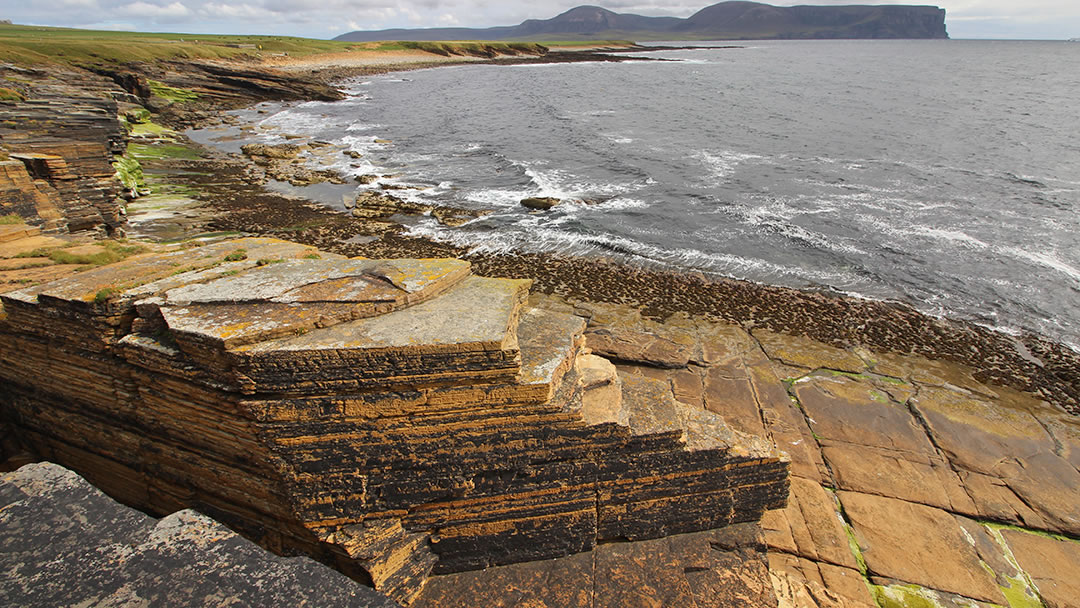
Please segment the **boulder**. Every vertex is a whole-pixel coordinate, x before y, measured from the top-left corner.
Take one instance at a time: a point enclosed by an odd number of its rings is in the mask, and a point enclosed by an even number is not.
[[[521,205],[527,208],[537,210],[548,210],[556,206],[561,203],[560,199],[553,197],[528,197],[520,201]]]
[[[303,148],[301,145],[287,143],[283,144],[272,144],[250,143],[242,146],[241,151],[246,155],[250,157],[254,157],[258,156],[277,159],[289,159],[296,158]]]

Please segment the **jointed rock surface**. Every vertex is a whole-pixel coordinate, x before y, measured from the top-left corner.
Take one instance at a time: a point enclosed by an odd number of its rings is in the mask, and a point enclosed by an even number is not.
[[[674,400],[667,384],[643,377],[621,377],[584,348],[584,321],[567,313],[527,306],[529,281],[473,277],[466,262],[451,260],[349,260],[273,239],[246,239],[133,258],[44,285],[2,295],[6,317],[0,324],[0,375],[4,377],[3,408],[35,450],[50,460],[72,467],[115,498],[158,514],[197,507],[277,552],[305,552],[408,604],[418,596],[428,575],[572,555],[606,541],[651,539],[754,521],[786,502],[788,461],[770,442],[730,428],[718,414]]]

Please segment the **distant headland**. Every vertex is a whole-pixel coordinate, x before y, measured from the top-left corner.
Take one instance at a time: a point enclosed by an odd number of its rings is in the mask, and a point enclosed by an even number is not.
[[[483,28],[451,28],[395,29],[375,31],[354,31],[339,36],[334,40],[353,41],[407,40],[414,41],[453,40],[609,40],[613,39],[652,40],[809,39],[947,39],[944,9],[934,6],[893,5],[811,6],[780,7],[749,1],[727,1],[708,6],[687,18],[646,16],[618,13],[596,6],[579,6],[550,19],[543,20],[531,19],[514,26]]]

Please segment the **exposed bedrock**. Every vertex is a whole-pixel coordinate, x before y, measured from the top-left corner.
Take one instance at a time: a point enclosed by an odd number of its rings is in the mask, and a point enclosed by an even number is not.
[[[571,314],[527,305],[529,281],[476,277],[463,260],[348,260],[293,243],[268,239],[244,239],[138,257],[2,296],[6,318],[0,321],[0,395],[4,414],[39,455],[72,468],[122,502],[159,514],[195,507],[279,553],[305,552],[405,603],[415,600],[429,573],[448,573],[571,555],[612,540],[644,540],[758,520],[766,510],[785,506],[789,461],[769,440],[731,428],[717,413],[674,400],[669,383],[645,377],[620,377],[609,363],[584,349],[585,322]]]

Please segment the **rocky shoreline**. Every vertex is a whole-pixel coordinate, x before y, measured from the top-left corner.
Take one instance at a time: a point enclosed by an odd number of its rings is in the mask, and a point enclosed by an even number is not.
[[[649,317],[662,319],[678,313],[701,315],[750,328],[758,327],[781,333],[803,336],[841,348],[859,347],[961,363],[975,369],[978,378],[1032,393],[1080,416],[1080,355],[1067,347],[1031,333],[1012,336],[960,320],[932,317],[901,303],[874,301],[830,293],[766,285],[743,280],[709,277],[693,272],[665,271],[629,266],[605,260],[532,253],[489,254],[402,234],[401,226],[383,217],[358,218],[312,202],[266,191],[262,186],[244,179],[249,171],[245,157],[223,158],[207,149],[208,159],[186,162],[193,171],[177,176],[177,181],[200,191],[216,217],[208,223],[208,229],[278,236],[350,256],[383,258],[406,257],[456,257],[468,260],[484,276],[534,279],[538,290],[567,298],[634,305]]]
[[[443,64],[438,62],[278,71],[257,67],[144,67],[92,78],[94,86],[122,95],[118,110],[157,97],[141,89],[148,79],[198,94],[198,101],[146,102],[162,132],[143,127],[137,156],[149,196],[133,200],[130,210],[159,198],[164,211],[144,225],[177,225],[165,238],[257,235],[285,239],[341,256],[376,258],[460,258],[482,277],[533,280],[531,307],[583,318],[587,348],[615,363],[620,379],[630,385],[643,378],[663,386],[675,401],[721,415],[737,430],[767,439],[791,456],[791,495],[786,508],[769,512],[762,521],[763,535],[755,526],[635,543],[612,543],[569,557],[434,577],[415,605],[448,607],[513,603],[508,588],[539,606],[712,605],[851,607],[907,605],[931,597],[929,605],[956,606],[1036,597],[1032,605],[1056,606],[1068,594],[1069,572],[1076,572],[1077,489],[1080,485],[1080,354],[1036,335],[1011,336],[962,321],[930,317],[904,305],[679,272],[632,267],[605,260],[522,253],[490,255],[410,236],[384,211],[355,214],[265,188],[266,169],[248,157],[207,150],[169,129],[218,123],[222,111],[268,100],[334,99],[338,78]],[[19,441],[0,425],[3,456]],[[11,350],[6,364],[13,369],[28,365]],[[923,540],[908,552],[914,529]],[[63,456],[60,437],[54,456]]]

